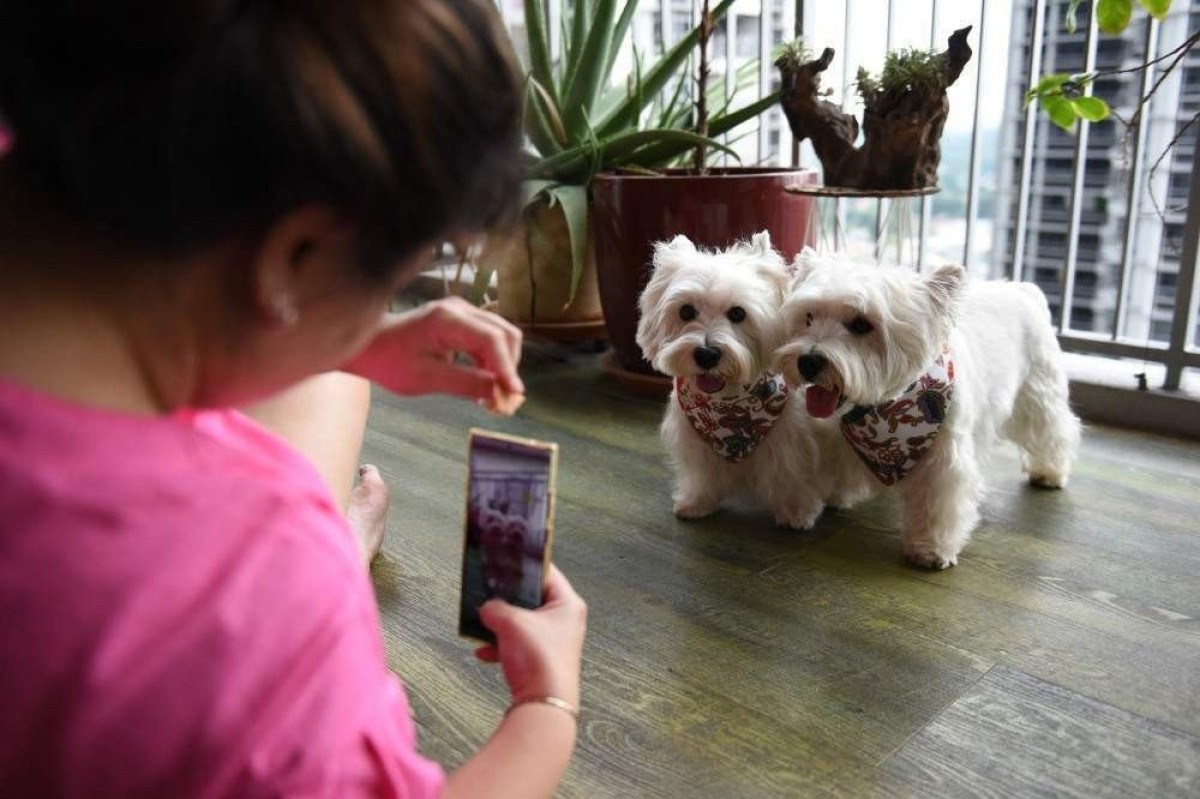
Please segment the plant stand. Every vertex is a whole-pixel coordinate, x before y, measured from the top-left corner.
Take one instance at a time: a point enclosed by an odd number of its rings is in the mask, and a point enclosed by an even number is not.
[[[849,254],[850,249],[841,207],[841,199],[872,199],[876,201],[876,227],[871,258],[877,265],[886,262],[917,268],[919,253],[919,199],[936,193],[939,189],[935,186],[915,189],[895,190],[875,190],[822,186],[791,186],[784,188],[785,192],[813,197],[816,209],[808,216],[809,230],[807,238],[818,253]]]

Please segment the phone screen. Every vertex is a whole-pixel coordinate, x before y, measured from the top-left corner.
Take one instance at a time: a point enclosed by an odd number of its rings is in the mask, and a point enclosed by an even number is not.
[[[557,445],[474,430],[470,434],[466,517],[459,630],[462,635],[492,643],[495,636],[479,621],[478,608],[489,599],[500,598],[527,609],[541,606],[553,529],[554,485]]]

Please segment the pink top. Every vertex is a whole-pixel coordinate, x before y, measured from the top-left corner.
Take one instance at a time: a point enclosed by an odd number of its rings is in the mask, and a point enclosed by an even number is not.
[[[444,779],[438,766],[420,757],[403,688],[386,669],[373,593],[349,529],[314,469],[286,444],[235,411],[188,411],[154,419],[73,406],[0,379],[0,791],[6,797],[426,797],[439,795]]]

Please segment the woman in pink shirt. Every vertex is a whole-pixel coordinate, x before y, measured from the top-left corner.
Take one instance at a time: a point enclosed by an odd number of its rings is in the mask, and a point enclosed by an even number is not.
[[[389,297],[421,268],[434,242],[473,235],[511,219],[518,194],[521,97],[510,52],[490,0],[177,0],[118,0],[108,3],[0,3],[0,111],[13,137],[0,162],[0,793],[5,797],[531,797],[552,795],[573,749],[586,609],[560,572],[551,574],[545,606],[533,612],[490,602],[482,615],[499,642],[477,654],[501,663],[513,704],[483,748],[449,776],[419,755],[403,689],[385,667],[375,601],[357,542],[325,480],[292,446],[233,409],[264,400],[313,375],[342,369],[404,395],[440,391],[474,399],[524,391],[517,375],[521,336],[514,328],[461,302],[439,302],[402,316],[387,313]]]

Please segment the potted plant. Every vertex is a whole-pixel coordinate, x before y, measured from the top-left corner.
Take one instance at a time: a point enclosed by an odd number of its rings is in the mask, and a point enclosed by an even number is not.
[[[785,188],[817,182],[814,171],[779,168],[712,168],[707,163],[710,145],[700,141],[692,154],[690,167],[608,171],[594,177],[592,215],[600,289],[612,351],[606,366],[630,388],[648,393],[666,393],[670,382],[655,372],[636,345],[637,301],[648,280],[653,242],[684,234],[702,247],[723,247],[765,229],[770,233],[774,246],[790,259],[809,242],[812,198],[785,192]],[[731,129],[707,117],[707,41],[719,14],[728,3],[721,3],[709,12],[706,1],[694,41],[698,54],[696,103],[688,112],[696,132],[716,135]],[[657,165],[662,145],[649,145],[631,154],[630,161],[647,168]],[[778,91],[750,105],[757,115],[779,101]]]
[[[500,313],[527,328],[562,337],[604,338],[603,316],[597,289],[597,270],[590,250],[589,189],[594,175],[603,170],[665,165],[697,144],[731,152],[725,145],[685,127],[686,114],[682,114],[680,71],[699,38],[699,26],[651,64],[643,66],[636,51],[634,72],[622,86],[609,87],[609,78],[637,9],[638,0],[626,0],[618,12],[617,0],[595,0],[566,4],[562,56],[552,62],[546,33],[544,0],[525,0],[527,60],[525,129],[530,149],[521,228],[512,236],[490,238],[478,258],[481,283],[497,273]],[[718,136],[771,106],[773,99],[760,101],[736,110],[722,108],[709,123],[709,136]],[[724,14],[734,0],[725,0],[713,10],[714,18]]]

